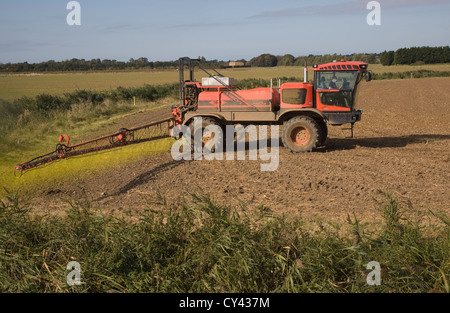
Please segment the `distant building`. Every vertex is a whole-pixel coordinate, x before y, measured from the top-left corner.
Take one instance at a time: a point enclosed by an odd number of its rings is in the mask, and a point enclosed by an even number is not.
[[[236,61],[238,62],[229,62],[229,66],[232,67],[241,67],[245,66],[245,63],[240,61]]]

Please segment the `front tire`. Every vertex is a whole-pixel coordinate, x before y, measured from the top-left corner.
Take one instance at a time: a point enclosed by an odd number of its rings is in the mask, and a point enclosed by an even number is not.
[[[283,128],[282,137],[282,141],[284,146],[289,150],[294,153],[309,152],[316,148],[319,142],[320,136],[320,130],[319,126],[315,120],[309,117],[305,116],[297,116],[292,118],[287,122]]]

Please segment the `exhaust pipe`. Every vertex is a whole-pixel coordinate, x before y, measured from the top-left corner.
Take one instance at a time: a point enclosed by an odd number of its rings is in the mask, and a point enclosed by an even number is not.
[[[304,70],[304,83],[306,83],[307,81],[308,76],[307,78],[308,73],[307,64],[307,60],[305,57],[304,62],[305,65]]]

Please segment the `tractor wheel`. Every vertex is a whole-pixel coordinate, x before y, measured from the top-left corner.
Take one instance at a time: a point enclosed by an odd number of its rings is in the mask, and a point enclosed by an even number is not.
[[[219,133],[212,132],[204,129],[209,125],[216,125],[222,128],[220,124],[215,119],[211,118],[203,117],[202,120],[202,125],[201,129],[195,130],[194,127],[194,119],[189,124],[191,135],[191,151],[194,152],[198,149],[202,151],[199,152],[203,152],[203,148],[206,147],[210,149],[214,154],[216,146],[214,143],[223,144],[223,130]],[[201,130],[201,139],[202,145],[195,145],[195,131],[200,132]]]
[[[283,144],[286,148],[292,152],[296,153],[305,152],[309,152],[316,148],[319,142],[320,136],[320,129],[316,121],[310,117],[304,116],[297,116],[292,118],[287,122],[283,128],[282,136],[282,140]]]
[[[319,130],[319,138],[318,142],[317,147],[319,147],[323,146],[327,138],[328,134],[328,128],[326,122],[322,120],[316,120],[318,124]]]

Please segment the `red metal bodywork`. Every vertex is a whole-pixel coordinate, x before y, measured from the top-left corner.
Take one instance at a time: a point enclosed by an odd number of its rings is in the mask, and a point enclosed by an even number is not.
[[[359,70],[366,69],[368,65],[368,64],[363,62],[357,61],[342,61],[340,62],[335,62],[318,65],[318,66],[314,68],[314,71],[326,71],[324,70],[333,71],[340,71],[355,70]]]
[[[313,97],[313,85],[309,83],[285,83],[281,85],[280,92],[281,96],[280,105],[280,109],[298,109],[302,108],[313,107],[314,106]],[[294,104],[288,103],[283,95],[284,95],[284,91],[289,89],[293,89],[300,90],[305,89],[306,95],[306,96],[305,100],[303,104]]]
[[[218,83],[217,86],[205,86],[198,82],[186,82],[186,85],[195,85],[199,90],[197,110],[201,112],[207,111],[210,112],[242,112],[246,111],[273,112],[285,109],[292,109],[315,108],[320,111],[343,112],[352,111],[349,107],[334,106],[329,104],[322,104],[320,100],[319,91],[315,91],[313,84],[305,82],[291,82],[282,84],[279,88],[257,88],[245,90],[240,90],[233,86],[225,86]],[[355,61],[351,62],[342,61],[319,65],[314,68],[314,71],[352,71],[361,70],[367,68],[367,63]],[[286,100],[284,91],[293,89],[306,93],[303,103],[294,103]],[[320,93],[335,93],[340,91],[331,89],[329,90],[320,90]],[[180,118],[178,113],[174,111],[174,116]],[[177,119],[177,124],[181,122]]]
[[[199,87],[201,91],[198,98],[198,110],[216,110],[221,112],[232,111],[277,111],[280,109],[298,109],[314,106],[313,99],[313,85],[308,83],[283,83],[280,88],[272,88],[264,87],[245,90],[236,90],[230,91],[227,87],[221,86],[210,86],[206,87],[202,86],[198,83],[194,83]],[[305,102],[301,104],[293,104],[283,100],[283,91],[290,89],[304,89],[306,94]]]

